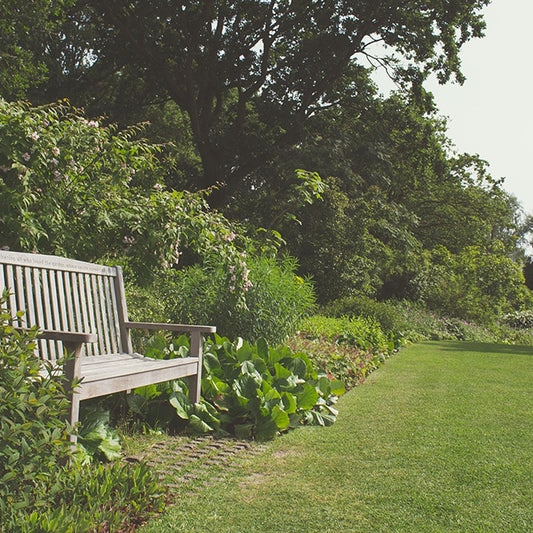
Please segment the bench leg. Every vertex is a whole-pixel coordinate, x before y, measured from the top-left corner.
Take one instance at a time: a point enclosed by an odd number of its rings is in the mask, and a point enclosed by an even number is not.
[[[197,374],[199,375],[189,376],[188,380],[189,382],[189,398],[191,402],[196,403],[200,403],[201,389],[201,374]]]
[[[74,427],[78,423],[79,419],[79,413],[80,401],[79,394],[72,393],[70,398],[71,402],[70,409],[70,424]],[[74,448],[77,442],[77,435],[78,434],[74,433],[70,435],[70,440]]]
[[[201,385],[202,365],[203,367],[202,358],[203,354],[202,349],[203,338],[200,332],[195,331],[191,333],[191,341],[190,356],[198,358],[198,365],[197,374],[189,377],[189,399],[194,403],[199,403],[201,394]]]
[[[78,423],[79,419],[80,395],[72,387],[74,380],[80,376],[82,343],[64,343],[65,348],[67,353],[72,357],[65,362],[65,376],[67,384],[67,388],[70,401],[70,423],[73,427]],[[77,437],[77,433],[70,434],[70,439],[73,449],[76,449]]]

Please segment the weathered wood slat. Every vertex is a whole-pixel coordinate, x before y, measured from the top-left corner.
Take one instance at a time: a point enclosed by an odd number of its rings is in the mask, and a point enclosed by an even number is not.
[[[5,288],[6,290],[7,288],[7,284],[5,274],[5,266],[1,264],[0,265],[0,294],[3,294]]]
[[[58,301],[60,320],[59,324],[57,325],[57,329],[62,330],[69,331],[69,325],[67,315],[67,306],[66,302],[64,282],[63,278],[62,271],[55,271],[56,284]]]
[[[55,363],[64,353],[65,348],[76,356],[67,361],[64,371],[68,379],[81,378],[81,383],[71,394],[71,423],[77,423],[80,400],[188,376],[192,401],[199,401],[199,396],[202,361],[202,335],[216,331],[214,326],[135,322],[129,321],[121,271],[120,267],[109,267],[58,257],[0,251],[0,289],[7,288],[10,292],[7,304],[12,316],[19,310],[26,310],[25,320],[19,327],[39,326],[43,331],[39,343],[39,356]],[[155,360],[133,353],[129,331],[134,328],[183,332],[191,334],[191,352],[189,357],[169,360]]]
[[[36,323],[36,313],[34,299],[34,292],[32,289],[32,270],[29,268],[22,268],[22,282],[24,286],[25,297],[27,318],[28,322],[32,324]]]
[[[61,325],[59,309],[59,303],[55,272],[48,269],[49,289],[49,296],[52,313],[51,317],[52,327],[51,329],[62,330]]]
[[[80,399],[86,399],[145,386],[152,384],[190,376],[198,373],[198,361],[170,365],[145,366],[143,370],[135,373],[123,373],[119,375],[114,375],[106,376],[104,367],[99,375],[94,377],[94,380],[87,379],[82,381],[79,391]]]
[[[79,272],[101,275],[115,276],[116,272],[115,268],[61,257],[42,254],[32,254],[0,250],[0,263],[14,265],[45,268],[56,271]]]
[[[8,288],[9,294],[8,300],[9,308],[13,315],[17,308],[15,294],[14,268],[13,265],[6,265],[6,287]]]
[[[25,297],[23,278],[23,270],[20,266],[16,266],[14,270],[15,274],[15,291],[17,302],[18,309],[21,309],[25,310],[27,306],[26,304]],[[24,316],[21,321],[22,325],[27,324],[27,316]]]
[[[92,293],[90,289],[90,274],[80,273],[80,294],[84,326],[83,331],[86,331],[96,333],[97,329],[95,325],[95,321],[92,300]],[[88,355],[94,355],[96,348],[94,345],[85,346],[85,353]]]
[[[41,280],[42,274],[41,269],[36,268],[32,270],[33,277],[32,280],[32,286],[38,289],[33,291],[33,295],[35,302],[35,310],[36,312],[35,323],[40,324],[46,324],[44,310],[42,281]],[[39,353],[42,359],[49,360],[51,356],[48,347],[48,342],[42,339],[39,343]]]
[[[79,282],[78,273],[72,272],[70,273],[71,281],[73,303],[75,318],[75,327],[77,331],[81,331],[85,330],[83,321],[82,317],[81,308],[80,295],[81,297]]]

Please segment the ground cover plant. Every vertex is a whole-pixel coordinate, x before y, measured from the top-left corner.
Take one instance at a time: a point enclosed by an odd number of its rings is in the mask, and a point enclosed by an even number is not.
[[[269,440],[279,434],[303,425],[330,425],[335,421],[337,413],[335,406],[339,395],[344,394],[345,388],[342,382],[317,371],[305,353],[293,351],[286,345],[270,346],[263,338],[252,344],[239,338],[233,341],[215,334],[213,339],[207,340],[204,345],[204,370],[202,380],[202,399],[200,403],[193,404],[188,397],[186,383],[179,380],[171,383],[151,386],[136,390],[128,399],[129,405],[148,422],[153,422],[154,405],[159,413],[166,411],[171,429],[184,429],[190,432],[235,436],[242,439]],[[170,354],[164,336],[154,336],[145,345],[145,353],[158,357],[187,355],[188,350],[188,339],[184,336],[172,341]]]
[[[326,373],[329,377],[343,381],[348,389],[363,382],[369,374],[380,366],[391,355],[396,351],[396,347],[390,336],[386,335],[380,325],[374,318],[358,317],[345,317],[338,318],[315,315],[302,321],[298,332],[290,337],[287,344],[294,350],[306,353],[317,368]]]
[[[242,460],[237,468],[227,471],[224,478],[208,487],[196,486],[190,498],[190,486],[177,487],[174,497],[181,503],[142,528],[143,533],[173,531],[262,532],[274,529],[286,533],[306,531],[488,531],[530,532],[533,526],[533,484],[530,474],[533,467],[531,382],[533,375],[531,347],[459,342],[430,342],[408,347],[376,372],[366,384],[347,393],[339,401],[340,415],[336,424],[324,429],[307,427],[269,443],[263,452]]]

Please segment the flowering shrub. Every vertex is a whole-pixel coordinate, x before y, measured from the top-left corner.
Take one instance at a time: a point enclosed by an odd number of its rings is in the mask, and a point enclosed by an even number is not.
[[[502,323],[510,327],[518,329],[526,329],[533,328],[533,310],[529,310],[525,311],[517,311],[504,315],[501,319]]]
[[[238,297],[251,286],[246,281],[248,269],[236,245],[236,235],[226,218],[208,208],[204,192],[195,194],[165,190],[164,175],[170,171],[159,160],[160,147],[138,139],[142,126],[119,131],[115,126],[104,126],[97,120],[88,120],[66,102],[35,108],[23,103],[9,103],[0,99],[0,245],[16,250],[50,253],[91,261],[117,261],[126,265],[138,281],[147,281],[157,269],[170,267],[178,263],[183,249],[190,248],[205,262],[226,265],[225,286]],[[243,284],[235,284],[236,279],[244,279]]]

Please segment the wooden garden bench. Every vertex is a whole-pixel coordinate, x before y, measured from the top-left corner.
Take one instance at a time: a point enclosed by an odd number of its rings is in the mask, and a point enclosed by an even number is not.
[[[6,288],[9,293],[7,305],[12,315],[21,310],[25,311],[21,328],[36,326],[41,330],[36,351],[39,357],[52,363],[64,356],[65,350],[74,355],[65,366],[65,375],[70,384],[75,379],[82,380],[71,392],[70,422],[74,425],[79,421],[79,401],[184,377],[189,377],[189,394],[192,401],[199,402],[202,361],[202,335],[217,331],[213,326],[134,322],[128,320],[121,267],[111,267],[53,256],[5,251],[0,250],[0,295]],[[165,330],[190,333],[190,357],[165,360],[148,358],[134,352],[129,331],[135,328],[149,330]]]

